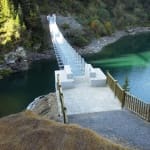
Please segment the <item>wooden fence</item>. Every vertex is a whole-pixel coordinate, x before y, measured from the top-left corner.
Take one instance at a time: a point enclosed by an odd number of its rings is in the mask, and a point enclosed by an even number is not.
[[[144,102],[140,100],[136,97],[127,92],[126,91],[125,98],[125,107],[127,107],[127,108],[143,118],[144,119],[148,121],[150,121],[150,104],[144,103]]]
[[[134,96],[127,92],[118,84],[117,80],[114,79],[108,71],[107,73],[107,81],[106,81],[107,83],[114,93],[115,97],[116,95],[120,101],[122,105],[122,107],[125,107],[132,111],[138,115],[142,118],[150,122],[150,104],[148,104],[140,100]]]
[[[122,105],[122,107],[124,107],[125,99],[125,90],[118,84],[117,80],[114,79],[108,71],[107,74],[107,81],[106,81],[108,85],[109,85],[113,92],[114,92],[115,96],[117,96],[120,101]]]
[[[61,109],[63,117],[64,122],[65,124],[68,123],[67,110],[67,109],[64,104],[64,98],[63,94],[62,89],[59,78],[59,75],[57,75],[57,86],[58,94],[61,105]]]

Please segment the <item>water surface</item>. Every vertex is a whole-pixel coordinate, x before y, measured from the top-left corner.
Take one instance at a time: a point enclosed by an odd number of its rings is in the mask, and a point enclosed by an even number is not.
[[[150,33],[145,33],[143,34],[139,34],[137,35],[124,37],[119,40],[116,42],[105,47],[102,51],[102,52],[96,55],[91,56],[88,60],[91,63],[95,66],[102,68],[104,71],[109,70],[109,72],[113,75],[115,79],[117,79],[119,83],[123,86],[125,82],[126,79],[128,79],[130,93],[131,93],[144,101],[150,103]]]
[[[46,94],[50,92],[54,91],[54,70],[58,69],[56,62],[54,61],[42,60],[44,61],[38,61],[31,64],[30,69],[30,70],[24,72],[18,73],[13,74],[7,78],[0,80],[0,116],[2,116],[21,111],[21,110],[25,109],[27,105],[37,97],[41,95]]]

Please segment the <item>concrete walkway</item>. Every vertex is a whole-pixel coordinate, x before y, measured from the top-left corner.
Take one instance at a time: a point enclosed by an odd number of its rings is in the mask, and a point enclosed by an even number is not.
[[[93,130],[107,138],[113,140],[114,142],[123,144],[123,145],[138,149],[145,150],[150,150],[150,123],[147,122],[141,119],[134,114],[126,110],[120,110],[118,111],[111,111],[95,113],[84,114],[76,115],[70,115],[69,118],[69,122],[71,123],[75,123],[80,125],[83,127],[89,128]]]
[[[89,84],[87,79],[85,78],[81,78],[77,80],[75,84],[76,87],[71,89],[67,89],[63,90],[64,98],[65,105],[67,109],[67,115],[76,114],[88,113],[105,111],[117,110],[121,110],[121,105],[119,101],[114,95],[110,88],[106,86],[104,87],[93,87]]]

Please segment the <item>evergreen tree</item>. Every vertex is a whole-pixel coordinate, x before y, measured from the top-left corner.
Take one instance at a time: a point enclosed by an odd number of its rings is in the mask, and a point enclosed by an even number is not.
[[[125,91],[129,92],[130,88],[129,87],[129,80],[127,75],[125,78],[125,79],[124,83],[123,88]]]
[[[1,7],[0,12],[0,39],[1,43],[0,44],[5,45],[8,41],[9,43],[12,39],[16,39],[20,37],[20,20],[18,14],[17,15],[14,9],[14,6],[12,2],[8,0],[1,0],[0,3],[0,9]]]
[[[0,3],[0,49],[6,49],[7,44],[8,45],[11,45],[12,48],[9,47],[10,51],[15,45],[19,45],[19,42],[25,46],[30,47],[32,50],[36,43],[40,44],[41,47],[43,43],[43,38],[42,40],[43,35],[43,31],[39,13],[37,8],[36,1],[34,0],[1,0]],[[27,32],[23,32],[26,30],[27,30]]]

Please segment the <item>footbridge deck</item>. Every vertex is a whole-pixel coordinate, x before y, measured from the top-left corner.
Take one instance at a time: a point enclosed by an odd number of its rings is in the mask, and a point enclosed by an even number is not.
[[[117,98],[114,95],[114,94],[109,87],[105,86],[98,87],[96,86],[92,86],[88,83],[86,78],[81,78],[76,80],[76,88],[66,89],[63,90],[64,100],[65,105],[67,109],[67,114],[69,115],[76,114],[80,114],[97,112],[110,111],[117,110],[121,110],[121,105]]]
[[[62,91],[64,98],[64,103],[67,109],[67,115],[74,114],[87,113],[104,111],[108,111],[117,110],[121,109],[121,105],[119,101],[114,95],[112,91],[110,89],[106,84],[106,77],[102,70],[98,68],[94,68],[91,64],[86,63],[85,61],[76,51],[65,39],[59,29],[56,23],[56,17],[55,15],[49,16],[51,15],[47,16],[47,20],[49,21],[49,25],[51,37],[55,53],[60,70],[56,70],[55,73],[55,83],[57,99],[59,104],[60,96],[58,90],[59,87],[57,86],[58,78],[62,87]]]

